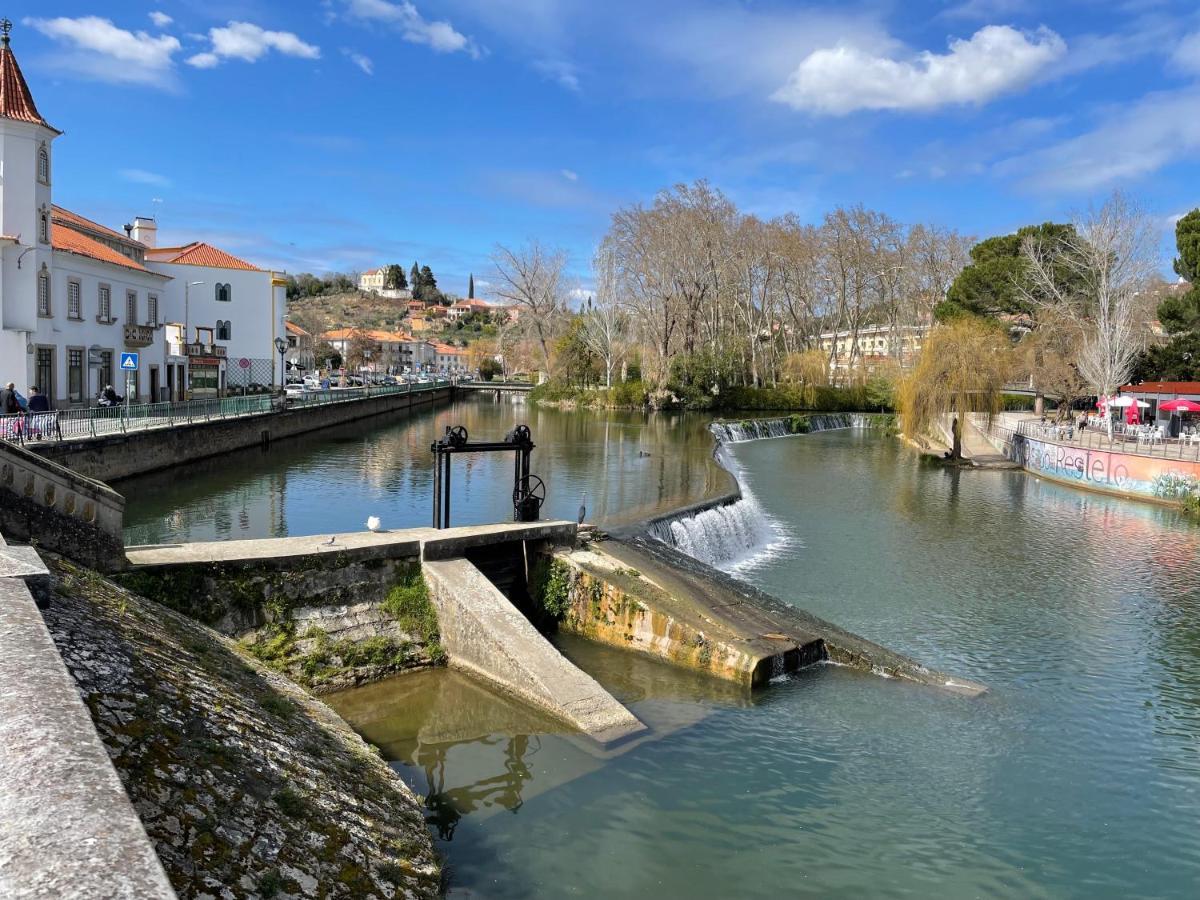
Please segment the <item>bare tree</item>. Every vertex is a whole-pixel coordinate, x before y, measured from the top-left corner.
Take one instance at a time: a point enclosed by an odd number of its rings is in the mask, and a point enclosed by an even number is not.
[[[553,335],[559,313],[565,309],[563,275],[567,260],[566,250],[545,248],[536,240],[516,251],[498,244],[492,258],[496,271],[494,294],[524,308],[522,319],[526,319],[538,343],[542,362],[547,373],[551,368],[549,342]]]
[[[1131,377],[1136,354],[1141,348],[1140,293],[1152,282],[1157,266],[1157,238],[1150,219],[1120,192],[1114,194],[1099,208],[1092,207],[1075,221],[1075,231],[1048,242],[1028,237],[1021,249],[1028,262],[1028,286],[1021,286],[1022,297],[1041,307],[1052,306],[1056,315],[1077,327],[1081,336],[1076,359],[1077,371],[1100,394],[1112,394]]]
[[[620,286],[616,261],[610,248],[602,248],[597,252],[593,265],[596,287],[595,297],[590,299],[583,313],[581,339],[588,348],[603,360],[605,371],[605,386],[611,389],[614,369],[618,367],[627,349],[629,326],[629,316],[619,292]]]

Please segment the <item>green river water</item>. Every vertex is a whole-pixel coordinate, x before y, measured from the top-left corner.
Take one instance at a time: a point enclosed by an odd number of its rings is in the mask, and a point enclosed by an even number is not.
[[[388,757],[419,793],[450,870],[452,897],[761,897],[830,895],[886,897],[1194,897],[1200,886],[1200,532],[1169,509],[1076,491],[1015,472],[959,472],[930,467],[897,441],[869,431],[845,430],[731,445],[729,459],[752,496],[747,508],[767,549],[722,565],[770,593],[939,668],[988,684],[986,696],[968,699],[826,665],[804,670],[752,695],[629,654],[559,637],[560,648],[622,699],[652,729],[649,739],[605,755],[556,723],[451,671],[422,673],[336,695],[331,703]],[[573,517],[585,490],[591,519],[626,523],[723,490],[728,483],[711,462],[711,436],[702,417],[577,413],[477,403],[311,435],[285,448],[239,454],[169,475],[124,481],[129,542],[244,537],[357,529],[374,513],[389,527],[428,524],[429,440],[446,424],[466,423],[473,437],[497,436],[517,421],[529,421],[535,438],[534,471],[549,477],[549,515]],[[508,459],[455,470],[455,523],[507,518]]]

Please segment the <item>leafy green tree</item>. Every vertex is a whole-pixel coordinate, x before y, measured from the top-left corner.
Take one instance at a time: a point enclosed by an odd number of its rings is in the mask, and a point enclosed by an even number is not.
[[[1029,236],[1049,243],[1074,233],[1073,225],[1049,223],[1023,227],[1015,233],[989,238],[975,245],[970,252],[972,262],[963,269],[951,285],[944,300],[935,307],[934,314],[937,321],[948,321],[965,316],[995,317],[1003,314],[1032,313],[1032,306],[1022,295],[1020,288],[1024,281],[1026,264],[1021,254],[1022,243]]]
[[[1131,379],[1133,383],[1145,381],[1200,381],[1200,332],[1191,331],[1177,335],[1166,345],[1150,347],[1138,357]]]
[[[974,413],[986,413],[990,418],[1001,410],[1003,386],[1010,370],[1011,349],[1004,331],[994,323],[975,317],[968,317],[935,326],[931,331],[913,370],[900,386],[899,407],[902,429],[912,439],[938,434],[947,424],[951,431],[951,459],[962,459],[962,434],[967,415]]]
[[[1179,255],[1174,262],[1174,271],[1182,278],[1194,285],[1200,280],[1200,207],[1182,217],[1176,224],[1177,248]]]
[[[414,297],[418,299],[417,294],[420,284],[420,269],[417,262],[415,260],[409,274],[409,283],[414,293]]]
[[[386,267],[384,278],[384,287],[388,289],[403,289],[408,287],[407,280],[402,266],[395,264]]]

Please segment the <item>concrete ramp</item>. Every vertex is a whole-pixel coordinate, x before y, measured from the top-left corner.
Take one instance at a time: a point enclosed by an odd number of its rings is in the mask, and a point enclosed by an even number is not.
[[[574,666],[553,647],[473,563],[462,557],[440,560],[426,560],[423,565],[431,599],[437,610],[442,643],[453,665],[464,668],[572,724],[602,744],[618,743],[645,730],[645,726],[591,677]]]

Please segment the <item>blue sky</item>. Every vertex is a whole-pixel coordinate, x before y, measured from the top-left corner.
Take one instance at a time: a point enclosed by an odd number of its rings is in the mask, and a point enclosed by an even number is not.
[[[835,205],[861,202],[907,222],[935,222],[981,237],[1068,214],[1117,187],[1127,190],[1163,221],[1165,255],[1173,218],[1200,204],[1200,8],[1194,0],[954,0],[943,2],[792,3],[721,0],[312,0],[164,0],[160,3],[37,0],[5,11],[15,24],[12,43],[43,116],[67,133],[55,142],[55,202],[115,226],[143,213],[158,217],[162,242],[203,238],[263,265],[297,271],[355,270],[390,261],[430,264],[445,289],[464,293],[468,272],[486,282],[492,246],[536,237],[569,250],[575,275],[586,284],[588,261],[612,211],[678,181],[707,178],[747,210],[767,217],[789,212],[814,222]]]

